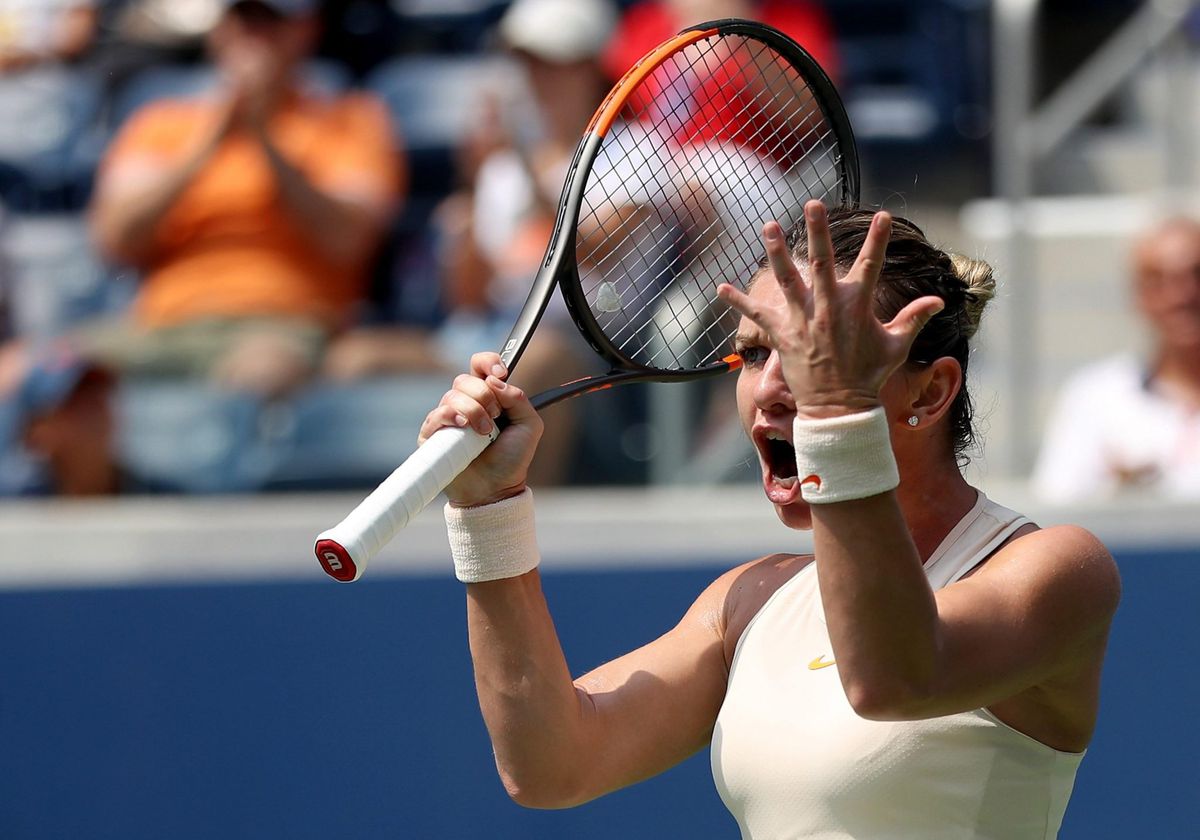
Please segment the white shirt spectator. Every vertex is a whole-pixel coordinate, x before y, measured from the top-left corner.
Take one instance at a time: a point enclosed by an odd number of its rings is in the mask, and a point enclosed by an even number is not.
[[[1200,500],[1200,410],[1170,398],[1157,389],[1144,365],[1132,355],[1121,355],[1089,365],[1073,376],[1063,390],[1052,413],[1033,477],[1034,492],[1049,502],[1064,503],[1111,498],[1125,489],[1151,492],[1166,500]]]

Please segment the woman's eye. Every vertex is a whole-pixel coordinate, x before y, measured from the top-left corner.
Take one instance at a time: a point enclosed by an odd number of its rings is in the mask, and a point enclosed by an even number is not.
[[[769,349],[764,347],[753,345],[749,345],[739,348],[738,352],[744,365],[756,365],[764,363],[767,359],[769,355]]]

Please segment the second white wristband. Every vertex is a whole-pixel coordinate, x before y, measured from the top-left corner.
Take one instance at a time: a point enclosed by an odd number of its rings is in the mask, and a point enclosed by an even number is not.
[[[464,583],[475,583],[520,576],[534,569],[541,561],[536,539],[532,491],[526,488],[520,495],[491,504],[468,508],[458,508],[447,504],[444,509],[448,535],[457,578]]]
[[[813,504],[823,504],[864,498],[892,490],[899,484],[899,474],[891,444],[888,420],[883,408],[879,407],[869,411],[838,417],[819,419],[794,418],[793,435],[802,499]]]

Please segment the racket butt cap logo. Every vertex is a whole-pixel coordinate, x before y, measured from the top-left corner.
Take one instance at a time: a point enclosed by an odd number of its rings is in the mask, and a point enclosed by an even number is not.
[[[315,554],[323,570],[331,577],[340,582],[352,582],[358,578],[358,568],[344,547],[332,540],[326,538],[316,541]]]

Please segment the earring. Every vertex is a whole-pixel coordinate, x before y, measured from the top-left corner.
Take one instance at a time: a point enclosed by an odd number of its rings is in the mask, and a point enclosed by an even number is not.
[[[908,425],[912,427],[916,427],[920,422],[918,416],[912,414],[907,420]]]

